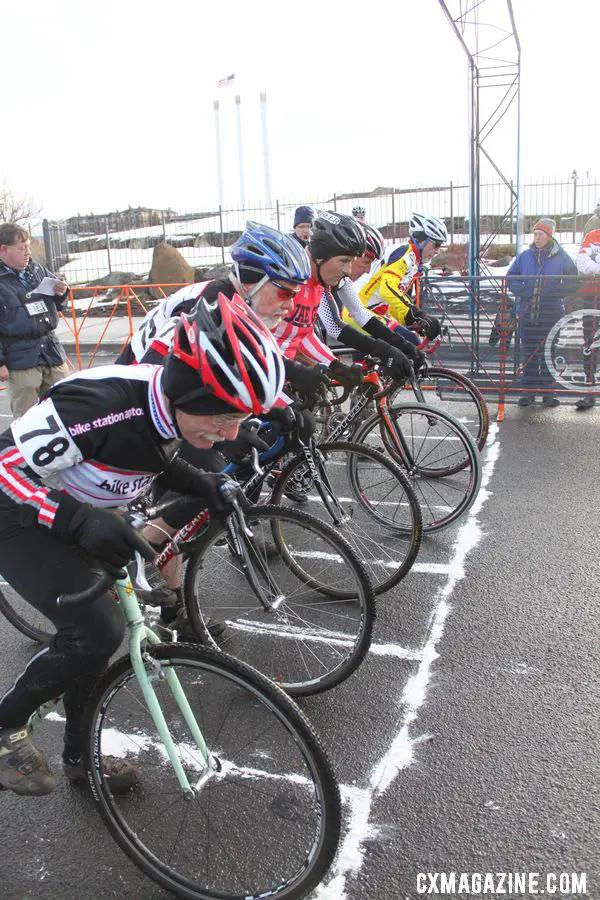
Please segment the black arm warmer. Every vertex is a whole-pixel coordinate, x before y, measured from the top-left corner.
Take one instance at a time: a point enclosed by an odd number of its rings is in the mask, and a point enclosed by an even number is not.
[[[204,472],[177,456],[169,462],[167,466],[163,471],[155,480],[155,485],[163,489],[169,489],[182,494],[196,496],[199,494],[198,476],[204,474]]]
[[[346,325],[342,329],[339,335],[339,340],[345,345],[357,350],[364,355],[373,355],[378,356],[380,355],[376,348],[376,341],[371,337],[362,333],[350,325]]]

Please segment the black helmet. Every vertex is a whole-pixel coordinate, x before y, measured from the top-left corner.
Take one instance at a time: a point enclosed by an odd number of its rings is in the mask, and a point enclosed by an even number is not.
[[[358,257],[364,255],[366,248],[365,235],[360,223],[352,217],[329,211],[319,213],[312,223],[312,234],[308,246],[313,259],[325,261],[336,256],[349,256]]]

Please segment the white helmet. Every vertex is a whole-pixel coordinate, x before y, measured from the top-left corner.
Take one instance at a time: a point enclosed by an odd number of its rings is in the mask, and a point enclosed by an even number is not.
[[[409,235],[414,238],[419,242],[429,239],[435,242],[442,243],[446,243],[448,239],[447,229],[444,223],[439,219],[433,216],[417,213],[413,213],[409,226]]]

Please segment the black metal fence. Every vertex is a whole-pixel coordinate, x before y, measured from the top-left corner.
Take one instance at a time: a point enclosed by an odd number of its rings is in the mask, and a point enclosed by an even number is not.
[[[50,221],[44,218],[43,223],[43,233],[46,261],[47,266],[51,271],[56,272],[69,262],[69,250],[66,225],[64,221]]]
[[[388,244],[402,240],[407,234],[409,220],[414,211],[427,211],[445,220],[452,243],[464,244],[468,241],[469,189],[466,183],[450,181],[433,186],[400,188],[381,187],[371,191],[276,200],[272,206],[256,204],[240,208],[205,209],[200,205],[193,211],[174,213],[170,210],[147,210],[151,224],[139,227],[127,227],[126,211],[121,216],[107,212],[101,233],[97,221],[91,234],[88,217],[70,218],[66,246],[64,242],[64,223],[50,223],[61,231],[61,248],[56,258],[70,257],[65,273],[72,283],[85,283],[119,270],[141,278],[149,274],[156,245],[165,241],[178,248],[191,267],[210,267],[227,261],[229,249],[244,228],[247,219],[254,219],[286,231],[292,229],[294,210],[299,205],[311,205],[315,208],[331,208],[350,214],[354,206],[363,206],[367,220],[381,229]],[[585,223],[600,200],[600,184],[594,176],[580,177],[574,172],[569,178],[529,181],[522,185],[520,197],[521,232],[529,235],[535,219],[543,214],[557,220],[557,237],[564,243],[575,243],[580,239]],[[505,214],[511,203],[511,187],[501,181],[481,185],[481,237],[491,236],[498,252],[513,253],[517,224],[515,214],[505,219]],[[124,226],[115,230],[120,221]]]

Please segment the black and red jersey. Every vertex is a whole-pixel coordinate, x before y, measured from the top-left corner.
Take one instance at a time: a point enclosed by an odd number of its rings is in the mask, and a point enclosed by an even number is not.
[[[32,407],[0,436],[0,490],[3,500],[30,507],[38,523],[51,528],[74,511],[76,501],[88,503],[96,507],[119,507],[134,499],[163,470],[179,443],[173,421],[165,404],[161,386],[163,366],[140,365],[135,367],[119,366],[100,367],[76,373],[54,386],[44,400]]]

